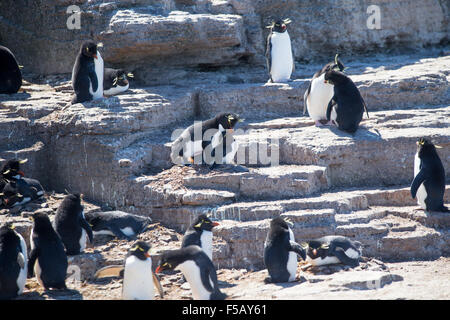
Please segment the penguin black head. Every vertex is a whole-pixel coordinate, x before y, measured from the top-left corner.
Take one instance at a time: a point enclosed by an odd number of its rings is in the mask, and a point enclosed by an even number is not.
[[[16,182],[12,181],[6,184],[4,188],[2,193],[0,195],[0,204],[2,204],[6,207],[10,207],[13,205],[17,202],[21,202],[23,199],[23,195],[19,193]]]
[[[342,84],[348,81],[349,79],[343,72],[332,69],[330,70],[329,70],[325,73],[324,82],[333,85],[337,85]]]
[[[313,259],[315,259],[319,257],[325,257],[327,254],[329,248],[329,244],[314,240],[309,242],[307,251],[307,255]]]
[[[218,126],[219,128],[219,123],[225,129],[233,129],[237,122],[241,122],[244,120],[241,120],[237,114],[231,113],[222,113],[216,116],[217,127]]]
[[[34,228],[33,226],[34,231],[43,234],[48,234],[53,228],[49,218],[47,214],[43,212],[35,212],[31,217],[31,218],[34,222]]]
[[[272,29],[273,32],[282,33],[286,32],[287,28],[287,24],[291,23],[291,21],[288,17],[287,19],[281,19],[274,21],[268,26],[266,27]]]
[[[85,56],[90,58],[94,58],[97,59],[97,52],[98,44],[92,41],[85,41],[82,45],[80,49],[80,53]]]
[[[19,175],[23,177],[25,175],[23,171],[20,170],[20,165],[25,163],[29,160],[27,159],[20,160],[16,159],[11,159],[13,160],[9,160],[5,163],[0,171],[4,179],[10,179],[17,175]]]
[[[289,226],[288,224],[282,217],[278,216],[278,217],[273,218],[270,223],[271,230],[272,229],[282,229],[289,230]]]
[[[0,238],[4,241],[13,241],[17,239],[18,239],[16,233],[15,229],[15,225],[11,222],[7,222],[1,227],[0,228]]]
[[[336,54],[333,62],[329,63],[329,66],[326,71],[332,70],[344,72],[345,69],[347,69],[343,64],[338,57],[338,54]]]
[[[115,77],[113,81],[113,86],[117,86],[115,85],[121,86],[125,86],[129,84],[128,77],[131,78],[132,78],[135,76],[131,73],[127,73],[122,69],[118,69],[115,73]]]
[[[199,252],[204,252],[201,248],[195,245],[191,245],[180,249],[164,251],[161,255],[160,263],[158,267],[155,272],[158,273],[165,270],[172,270],[176,268],[180,264],[190,259],[193,259],[193,256]]]
[[[81,204],[81,195],[77,193],[73,194],[69,194],[65,197],[60,206],[60,208],[64,208],[67,211],[71,213],[76,213],[78,214],[82,209],[83,208]]]
[[[429,154],[435,154],[437,153],[436,148],[443,148],[437,145],[434,145],[431,141],[427,139],[422,137],[416,142],[417,146],[417,150],[419,158],[421,158],[426,155]]]
[[[208,231],[212,231],[212,230],[214,227],[219,225],[219,223],[215,222],[213,222],[204,214],[200,215],[198,217],[192,225],[193,228],[200,231],[203,230]]]
[[[145,260],[150,257],[150,252],[149,252],[151,248],[146,242],[142,241],[137,241],[129,251],[129,255],[133,255],[137,257],[137,258],[141,260]]]

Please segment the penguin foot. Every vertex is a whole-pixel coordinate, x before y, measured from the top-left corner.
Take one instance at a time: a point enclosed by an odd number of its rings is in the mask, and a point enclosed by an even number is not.
[[[319,120],[315,120],[315,126],[318,127],[323,127],[324,126]]]
[[[332,120],[329,121],[324,125],[329,126],[337,126],[337,124]]]

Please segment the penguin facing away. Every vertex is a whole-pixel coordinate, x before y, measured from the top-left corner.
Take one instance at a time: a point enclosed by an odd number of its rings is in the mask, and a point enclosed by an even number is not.
[[[267,39],[266,58],[267,65],[270,77],[269,81],[271,82],[280,83],[289,81],[292,73],[295,71],[295,65],[293,57],[290,38],[287,29],[287,24],[291,23],[290,19],[273,21],[271,25],[265,27],[271,29]]]
[[[266,283],[292,282],[296,279],[297,261],[297,255],[300,255],[304,260],[306,257],[306,251],[297,243],[295,241],[293,233],[288,224],[282,217],[275,217],[271,222],[264,246],[264,263],[269,273],[269,277],[265,279]]]
[[[82,44],[74,65],[72,72],[72,85],[75,95],[72,100],[72,104],[93,100],[91,99],[99,99],[103,97],[103,85],[104,63],[98,48],[102,46],[101,44],[96,44],[91,41],[87,41]]]
[[[89,212],[85,213],[86,220],[91,226],[94,236],[101,235],[109,235],[114,236],[120,239],[132,240],[137,238],[135,237],[142,232],[144,232],[151,222],[151,218],[135,215],[120,211],[108,211],[106,212]]]
[[[128,90],[129,86],[129,82],[127,77],[132,78],[135,76],[131,73],[127,73],[122,69],[104,68],[104,75],[103,90],[105,96],[110,96],[115,95]]]
[[[0,46],[0,62],[1,60],[0,69],[0,94],[13,94],[18,92],[22,84],[22,77],[21,73],[20,68],[14,55],[9,49],[3,46]]]
[[[327,119],[327,107],[334,94],[334,90],[332,85],[324,81],[325,73],[330,70],[343,71],[346,69],[338,58],[338,54],[336,54],[334,62],[331,62],[327,64],[320,70],[314,74],[304,95],[304,104],[303,113],[304,115],[307,108],[309,116],[315,121],[315,125],[319,127],[324,125],[319,121]]]
[[[28,266],[27,249],[25,242],[22,236],[14,230],[15,228],[13,224],[8,223],[0,228],[0,300],[15,298],[23,293],[27,277],[27,270]]]
[[[417,142],[417,151],[415,155],[414,168],[414,178],[410,188],[412,198],[417,198],[418,203],[422,209],[429,211],[448,212],[448,208],[444,204],[443,199],[445,191],[445,171],[436,149],[441,147],[430,142],[428,139],[420,138]]]
[[[189,283],[195,300],[223,300],[228,296],[221,292],[218,286],[217,274],[212,262],[201,248],[196,245],[191,245],[177,250],[166,251],[162,253],[160,264],[156,270],[156,273],[169,269],[170,270],[180,270],[183,274],[185,278]]]
[[[32,217],[34,223],[30,238],[31,250],[28,263],[28,277],[31,278],[35,273],[39,283],[47,290],[51,288],[60,289],[66,289],[65,281],[67,273],[68,262],[63,243],[57,233],[53,228],[49,218],[44,212],[35,212]]]
[[[341,236],[327,236],[316,239],[301,244],[307,251],[306,261],[315,266],[320,266],[324,265],[342,263],[354,267],[359,265],[359,259],[362,254],[362,247],[359,242],[350,240],[349,238]]]
[[[211,221],[205,214],[201,214],[197,218],[186,231],[183,237],[181,247],[186,247],[190,245],[196,245],[202,248],[205,252],[212,262],[212,247],[213,243],[212,239],[213,235],[212,232],[213,228],[219,225],[219,223]]]
[[[80,194],[69,194],[64,199],[57,210],[54,220],[55,231],[57,232],[65,246],[68,255],[76,255],[82,253],[86,247],[87,235],[91,244],[93,241],[93,233],[91,227],[84,217],[83,208],[81,204],[81,199]]]
[[[363,118],[364,110],[366,111],[368,117],[369,117],[366,105],[358,89],[351,79],[341,71],[330,70],[325,73],[324,82],[334,86],[334,94],[327,108],[327,120],[335,123],[339,129],[353,134],[357,131],[359,124]]]
[[[206,148],[210,146],[212,155],[215,148],[219,146],[221,142],[221,134],[227,130],[232,131],[237,122],[242,121],[237,114],[231,113],[220,113],[213,118],[202,122],[197,122],[185,129],[182,133],[173,143],[171,149],[171,159],[174,164],[194,164],[194,158],[199,155],[203,155]],[[202,162],[208,162],[208,158],[202,157]],[[215,159],[211,159],[210,160],[215,161]],[[210,134],[213,137],[209,137]]]
[[[154,300],[154,287],[156,287],[162,299],[164,296],[163,290],[158,278],[152,271],[152,261],[150,255],[150,251],[151,247],[146,243],[142,241],[137,241],[129,251],[124,266],[107,266],[97,271],[95,277],[100,278],[115,276],[123,276],[122,298],[125,300]]]

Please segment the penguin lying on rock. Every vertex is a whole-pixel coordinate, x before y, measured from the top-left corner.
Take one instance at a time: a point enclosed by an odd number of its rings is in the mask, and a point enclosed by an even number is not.
[[[24,289],[27,277],[28,260],[26,244],[22,236],[14,230],[15,228],[13,224],[8,223],[0,228],[0,300],[11,299],[21,295]]]
[[[218,283],[216,271],[212,262],[203,250],[198,245],[189,245],[189,246],[176,250],[166,251],[162,252],[160,265],[156,268],[156,273],[169,269],[180,270],[183,274],[185,278],[189,283],[195,300],[223,300],[228,296],[221,292],[218,286]]]
[[[142,241],[137,241],[129,251],[124,266],[120,265],[107,266],[97,271],[95,277],[100,278],[115,276],[123,277],[122,296],[124,300],[154,300],[154,286],[158,290],[160,297],[163,298],[164,296],[163,290],[158,278],[152,271],[152,261],[150,255],[150,251],[151,247],[146,243]]]
[[[133,240],[140,233],[145,231],[151,222],[151,218],[135,215],[120,211],[109,211],[105,212],[87,212],[85,215],[87,222],[91,225],[94,236],[99,235],[111,235],[121,239]]]
[[[21,178],[20,180],[8,182],[3,189],[3,193],[0,193],[1,204],[6,207],[9,208],[22,205],[31,201],[38,199],[44,195],[44,191],[41,185],[38,180],[26,178]]]
[[[448,208],[444,204],[443,199],[445,191],[445,171],[436,149],[441,147],[432,143],[428,140],[424,138],[420,138],[417,143],[417,150],[414,163],[414,178],[410,188],[412,199],[417,197],[417,201],[421,208],[428,211],[432,211],[449,212]]]
[[[334,90],[333,85],[325,82],[325,74],[330,70],[343,71],[346,69],[338,58],[338,54],[336,54],[334,61],[327,64],[320,70],[316,72],[310,82],[307,90],[304,95],[304,104],[303,113],[304,115],[307,108],[309,116],[315,121],[315,125],[319,127],[324,125],[320,121],[327,120],[327,107],[334,94]]]
[[[300,255],[304,260],[306,257],[306,252],[299,244],[295,242],[294,235],[287,222],[281,217],[276,217],[270,221],[270,228],[264,244],[264,263],[269,273],[269,277],[265,279],[265,283],[271,283],[290,282],[295,281],[297,266],[297,255]]]
[[[129,83],[128,78],[132,78],[135,76],[131,73],[127,73],[122,69],[104,68],[103,92],[105,96],[110,96],[118,94],[126,91],[129,87]]]
[[[359,265],[359,259],[362,254],[362,246],[359,242],[350,240],[349,238],[341,236],[327,236],[302,243],[301,245],[307,252],[306,261],[310,263],[314,266],[318,266],[341,263],[354,267]]]
[[[197,218],[186,231],[183,237],[181,247],[186,247],[190,245],[196,245],[202,248],[210,259],[212,260],[212,247],[213,243],[212,239],[213,235],[212,232],[213,228],[219,225],[219,223],[211,221],[205,214],[201,214]]]

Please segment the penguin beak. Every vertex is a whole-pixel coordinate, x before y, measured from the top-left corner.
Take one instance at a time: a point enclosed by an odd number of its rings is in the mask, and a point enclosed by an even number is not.
[[[158,266],[155,271],[156,274],[157,272],[157,274],[161,272],[162,270],[161,266]]]
[[[316,256],[317,254],[317,250],[315,249],[313,249],[313,255]]]
[[[329,83],[328,80],[324,80],[324,83],[328,84]]]
[[[212,222],[212,226],[215,227],[220,225],[220,224],[216,222]]]
[[[96,59],[98,59],[97,55],[95,54],[92,56]]]
[[[145,257],[150,258],[150,254],[147,252],[143,255],[145,255]]]
[[[18,174],[21,175],[23,178],[25,176],[24,172],[20,170],[19,169]]]

